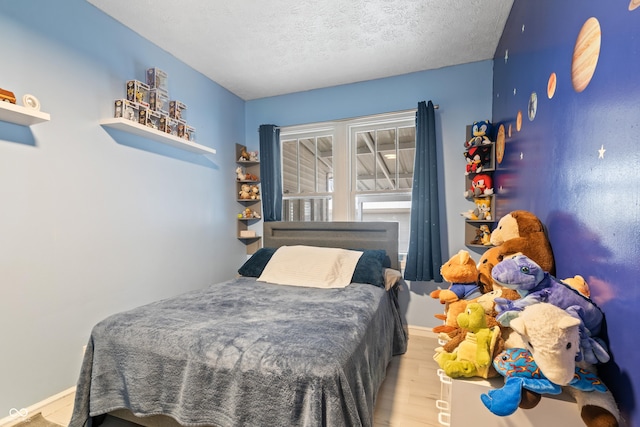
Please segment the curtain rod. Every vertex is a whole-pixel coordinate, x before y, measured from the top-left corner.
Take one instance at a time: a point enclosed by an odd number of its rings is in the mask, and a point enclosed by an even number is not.
[[[415,109],[410,109],[397,111],[386,113],[380,113],[383,114],[399,114],[412,112],[416,112],[417,108]],[[362,116],[358,117],[354,117],[329,121],[327,122],[333,122],[351,120],[355,120],[360,118],[367,117],[368,116]],[[434,104],[434,110],[438,110],[439,108],[439,104]],[[280,126],[276,126],[275,129],[279,129],[282,127]],[[259,133],[259,128],[257,130]],[[290,126],[286,126],[284,127],[288,127]]]

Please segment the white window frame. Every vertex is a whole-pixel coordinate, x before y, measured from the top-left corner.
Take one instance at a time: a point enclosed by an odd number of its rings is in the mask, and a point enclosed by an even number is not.
[[[332,221],[358,221],[356,205],[355,174],[354,158],[355,144],[351,138],[355,131],[392,125],[396,127],[415,126],[415,109],[349,119],[283,127],[280,128],[280,141],[289,139],[323,135],[331,135],[333,140],[333,169],[334,189],[333,193],[317,193],[309,194],[308,198],[325,195],[332,195]],[[371,191],[372,195],[384,193],[386,191]],[[399,190],[387,191],[392,194],[401,192]],[[404,192],[408,191],[410,199],[411,188]],[[364,197],[365,193],[360,193]]]

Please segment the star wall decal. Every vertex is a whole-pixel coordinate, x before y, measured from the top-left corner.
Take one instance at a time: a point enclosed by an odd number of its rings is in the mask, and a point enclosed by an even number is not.
[[[524,157],[524,153],[522,151],[520,154],[520,158],[522,161]]]
[[[604,154],[606,150],[602,144],[601,147],[598,151],[599,155],[598,158],[600,159],[604,159]]]
[[[504,58],[506,64],[508,61],[509,56],[509,52],[507,48],[505,51],[505,56]]]

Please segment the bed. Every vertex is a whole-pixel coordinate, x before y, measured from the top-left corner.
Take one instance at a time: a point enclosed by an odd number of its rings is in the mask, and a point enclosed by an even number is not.
[[[70,427],[96,427],[108,413],[146,425],[217,426],[372,426],[376,395],[392,356],[406,351],[406,336],[397,304],[398,258],[398,224],[386,222],[372,223],[280,223],[266,222],[264,226],[264,246],[239,269],[240,275],[234,279],[110,316],[93,327],[81,369]],[[322,279],[318,287],[304,283],[279,284],[264,280],[276,280],[282,266],[295,270],[286,255],[314,254],[308,265],[322,265],[325,252],[347,264],[355,264],[346,286],[324,287],[329,282]]]

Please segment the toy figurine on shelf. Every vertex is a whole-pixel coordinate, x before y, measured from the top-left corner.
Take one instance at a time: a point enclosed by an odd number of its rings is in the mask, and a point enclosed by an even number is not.
[[[237,175],[237,180],[240,181],[244,181],[246,177],[246,175],[242,167],[238,166],[235,171]]]
[[[16,104],[16,99],[14,93],[8,90],[2,89],[0,87],[0,101],[9,102],[9,103]]]
[[[238,161],[250,161],[251,157],[249,153],[248,151],[247,153],[246,147],[243,146],[241,149],[240,157],[239,157]]]
[[[484,224],[479,227],[479,228],[481,232],[481,244],[485,246],[491,246],[490,237],[491,239],[491,233],[488,225]]]
[[[464,156],[466,160],[467,164],[466,166],[465,175],[469,175],[471,173],[478,173],[482,172],[483,168],[490,162],[491,150],[490,146],[483,145],[475,146],[464,152]]]
[[[482,244],[482,240],[483,232],[480,228],[477,228],[475,231],[476,234],[473,240],[470,241],[469,244],[474,245],[480,245]]]
[[[465,149],[469,149],[476,146],[493,144],[489,136],[493,132],[493,127],[490,121],[486,120],[482,121],[477,121],[473,123],[471,132],[473,136],[467,141],[465,141],[464,146]]]

